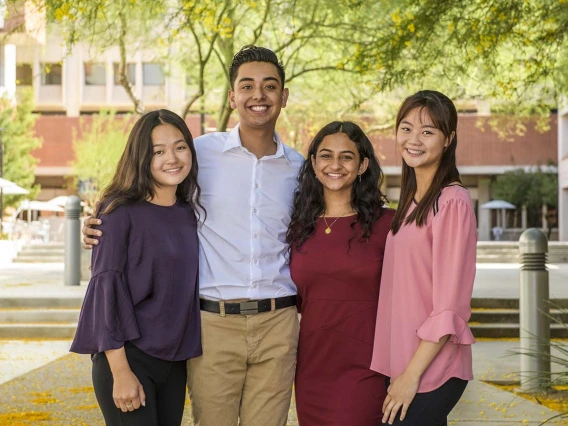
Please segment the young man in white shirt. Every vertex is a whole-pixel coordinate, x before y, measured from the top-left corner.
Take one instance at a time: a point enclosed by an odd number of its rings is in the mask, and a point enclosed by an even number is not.
[[[202,190],[201,201],[207,212],[207,219],[199,226],[200,250],[200,286],[203,356],[188,362],[188,382],[195,424],[200,426],[285,426],[289,408],[295,364],[299,327],[295,305],[296,288],[291,279],[286,257],[288,247],[284,240],[289,222],[297,173],[303,162],[303,156],[282,143],[275,130],[276,121],[288,98],[288,89],[284,87],[285,73],[274,52],[262,47],[246,46],[234,56],[230,69],[231,89],[229,93],[230,106],[238,111],[239,123],[232,131],[207,134],[195,140],[199,169],[198,180]],[[97,243],[87,235],[100,235],[99,231],[83,227],[85,244]],[[93,219],[89,219],[86,226],[101,223]]]

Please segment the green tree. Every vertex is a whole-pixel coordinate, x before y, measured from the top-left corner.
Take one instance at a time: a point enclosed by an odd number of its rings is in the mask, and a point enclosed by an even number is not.
[[[71,164],[74,176],[83,183],[85,190],[83,196],[92,207],[97,200],[101,190],[109,184],[115,173],[117,164],[124,150],[131,124],[131,116],[117,117],[114,111],[101,111],[100,113],[82,119],[80,130],[74,134],[74,145],[75,159]]]
[[[537,167],[533,170],[527,171],[521,168],[506,172],[502,175],[498,176],[492,187],[494,197],[508,201],[517,206],[525,206],[529,209],[540,209],[542,205],[546,205],[550,208],[556,208],[558,203],[558,177],[557,173],[546,173],[541,167]]]
[[[3,177],[30,191],[29,195],[4,195],[4,206],[15,206],[24,198],[34,199],[40,189],[39,185],[35,185],[35,170],[38,160],[31,155],[32,150],[41,147],[42,141],[35,136],[34,125],[38,115],[32,113],[34,107],[33,94],[32,90],[26,90],[22,94],[17,104],[6,98],[0,98],[0,141],[4,144],[3,167]]]

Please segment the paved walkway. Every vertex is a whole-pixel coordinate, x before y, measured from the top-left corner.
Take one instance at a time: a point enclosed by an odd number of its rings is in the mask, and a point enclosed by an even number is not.
[[[104,425],[92,389],[89,357],[67,353],[70,340],[44,341],[6,341],[0,341],[0,425]],[[473,346],[475,380],[470,383],[462,399],[450,417],[450,424],[458,426],[490,425],[497,426],[538,425],[558,413],[485,383],[481,380],[514,380],[519,368],[518,357],[506,354],[519,345],[517,340],[482,340]],[[25,297],[44,295],[59,297],[84,294],[86,283],[76,287],[63,287],[62,282],[63,264],[34,264],[30,265],[4,264],[0,266],[0,296],[5,295]],[[484,264],[479,266],[474,292],[474,297],[518,297],[518,270],[514,265]],[[550,271],[551,293],[558,297],[568,298],[568,264],[552,265]],[[292,405],[288,425],[297,425],[294,409]],[[189,405],[182,425],[191,425]],[[568,420],[558,420],[546,424],[559,424],[568,425]]]

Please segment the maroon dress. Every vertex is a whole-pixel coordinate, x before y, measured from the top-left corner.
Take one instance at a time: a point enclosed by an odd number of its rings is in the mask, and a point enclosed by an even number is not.
[[[384,248],[394,212],[390,210],[384,210],[382,215],[374,224],[372,234],[367,242],[359,241],[358,236],[352,239],[354,216],[339,219],[332,225],[330,234],[325,234],[326,226],[322,218],[318,220],[315,232],[299,250],[293,250],[291,254],[291,275],[298,289],[298,301],[301,317],[295,387],[297,413],[300,426],[381,426],[382,413],[381,409],[386,393],[385,377],[370,370]],[[354,228],[359,236],[360,229],[358,223]],[[336,218],[326,218],[330,225]]]

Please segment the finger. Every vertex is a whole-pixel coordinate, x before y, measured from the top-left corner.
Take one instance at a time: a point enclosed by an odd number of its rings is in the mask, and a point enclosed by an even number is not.
[[[116,399],[113,399],[116,407],[119,409],[121,408],[120,402]]]
[[[397,403],[393,408],[391,411],[389,420],[389,424],[391,424],[392,425],[395,420],[397,414],[400,408],[401,404],[399,403]]]
[[[407,413],[409,406],[409,404],[405,403],[404,402],[401,409],[400,420],[403,421]]]
[[[86,249],[92,249],[93,247],[92,245],[88,244],[83,244],[83,248]]]
[[[391,400],[391,399],[390,395],[387,395],[383,404],[382,409],[382,411],[384,414],[387,407]]]
[[[140,398],[136,397],[137,398],[133,398],[131,403],[133,407],[133,410],[140,408],[141,404]]]
[[[102,235],[102,231],[93,228],[87,227],[86,228],[85,226],[84,231],[85,236],[95,236],[99,237]]]
[[[125,402],[121,401],[120,403],[120,407],[121,411],[125,413],[129,411],[128,410],[126,406]]]
[[[97,226],[101,224],[102,223],[100,219],[94,218],[90,216],[85,221],[85,225],[88,226]]]
[[[133,402],[135,401],[131,400],[133,401],[128,401],[125,405],[126,409],[131,412],[134,411],[135,407],[134,409],[134,404]]]
[[[140,403],[142,406],[146,406],[146,398],[144,390],[142,385],[140,383],[139,388],[139,397]]]
[[[387,423],[388,419],[389,419],[390,413],[393,408],[395,404],[395,402],[391,400],[384,410],[384,414],[383,416],[382,423]]]

